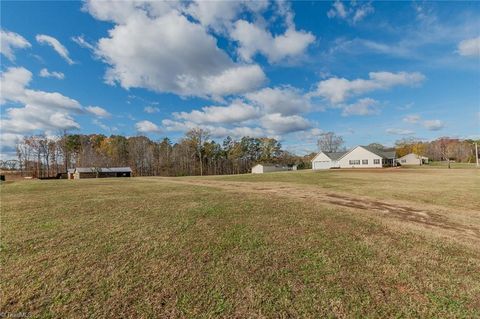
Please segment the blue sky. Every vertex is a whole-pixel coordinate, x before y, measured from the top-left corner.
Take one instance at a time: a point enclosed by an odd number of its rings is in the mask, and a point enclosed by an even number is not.
[[[1,1],[1,8],[1,143],[2,158],[12,157],[16,139],[28,134],[45,134],[53,137],[65,128],[71,132],[132,135],[143,134],[157,140],[167,136],[176,141],[191,127],[204,127],[218,140],[226,136],[271,136],[280,140],[286,149],[301,155],[316,150],[316,138],[321,132],[333,131],[343,136],[348,146],[378,142],[391,145],[398,139],[409,137],[432,139],[442,136],[478,139],[480,132],[480,6],[478,2],[225,2],[119,2],[99,1],[25,2]]]

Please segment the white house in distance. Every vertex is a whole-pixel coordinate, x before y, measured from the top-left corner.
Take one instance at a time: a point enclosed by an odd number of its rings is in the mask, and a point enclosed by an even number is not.
[[[271,172],[284,171],[297,170],[297,166],[295,165],[291,166],[276,164],[267,164],[263,163],[265,164],[258,164],[252,167],[252,174],[259,174]]]
[[[428,164],[429,159],[427,157],[415,154],[416,153],[410,153],[397,159],[397,163],[401,165],[421,165]]]
[[[335,168],[381,168],[385,166],[396,166],[396,154],[394,150],[390,151],[384,151],[365,146],[357,146],[350,150],[343,152],[319,152],[312,160],[312,169],[315,170]]]

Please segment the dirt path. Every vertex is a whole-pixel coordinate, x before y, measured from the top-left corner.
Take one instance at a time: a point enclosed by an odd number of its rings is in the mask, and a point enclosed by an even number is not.
[[[407,226],[413,226],[417,229],[428,229],[441,236],[446,236],[456,239],[473,240],[477,243],[480,242],[480,212],[454,210],[444,207],[422,204],[421,208],[413,207],[411,202],[392,200],[382,201],[371,197],[354,195],[335,191],[335,193],[323,188],[303,185],[299,187],[289,184],[273,182],[230,182],[215,180],[189,180],[170,178],[161,178],[170,182],[191,185],[212,187],[234,192],[258,194],[265,194],[303,200],[308,199],[310,203],[322,205],[329,204],[339,206],[358,211],[392,218]]]

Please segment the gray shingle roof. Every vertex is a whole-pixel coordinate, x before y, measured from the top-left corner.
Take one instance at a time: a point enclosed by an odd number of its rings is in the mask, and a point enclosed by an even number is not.
[[[264,167],[286,167],[287,165],[280,164],[266,163],[259,163],[254,166],[260,165]]]
[[[391,159],[396,158],[396,151],[394,150],[380,150],[372,147],[364,146],[360,146],[371,152],[385,159]]]
[[[75,168],[75,171],[81,173],[89,173],[96,172],[96,171],[94,167],[88,168],[82,167],[79,167]]]
[[[98,169],[102,172],[132,172],[131,168],[129,167],[112,167],[110,168],[100,168]]]
[[[118,172],[122,173],[127,172],[132,172],[131,168],[129,167],[121,167],[101,168],[94,168],[96,167],[87,168],[77,167],[75,170],[80,173],[91,173],[102,172],[106,173],[111,172]]]
[[[347,152],[345,151],[343,152],[323,152],[324,154],[332,160],[337,160],[344,156]]]

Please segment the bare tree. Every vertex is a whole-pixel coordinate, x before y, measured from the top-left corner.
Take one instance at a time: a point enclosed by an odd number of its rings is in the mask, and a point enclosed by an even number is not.
[[[336,152],[341,150],[343,146],[344,142],[344,141],[342,137],[337,135],[333,132],[326,132],[328,133],[324,133],[320,134],[317,144],[320,151],[327,152]]]
[[[192,129],[186,133],[187,140],[192,148],[194,149],[199,160],[200,168],[200,175],[203,175],[203,153],[204,145],[205,141],[209,139],[210,135],[208,131],[200,128],[195,128],[193,129]]]

